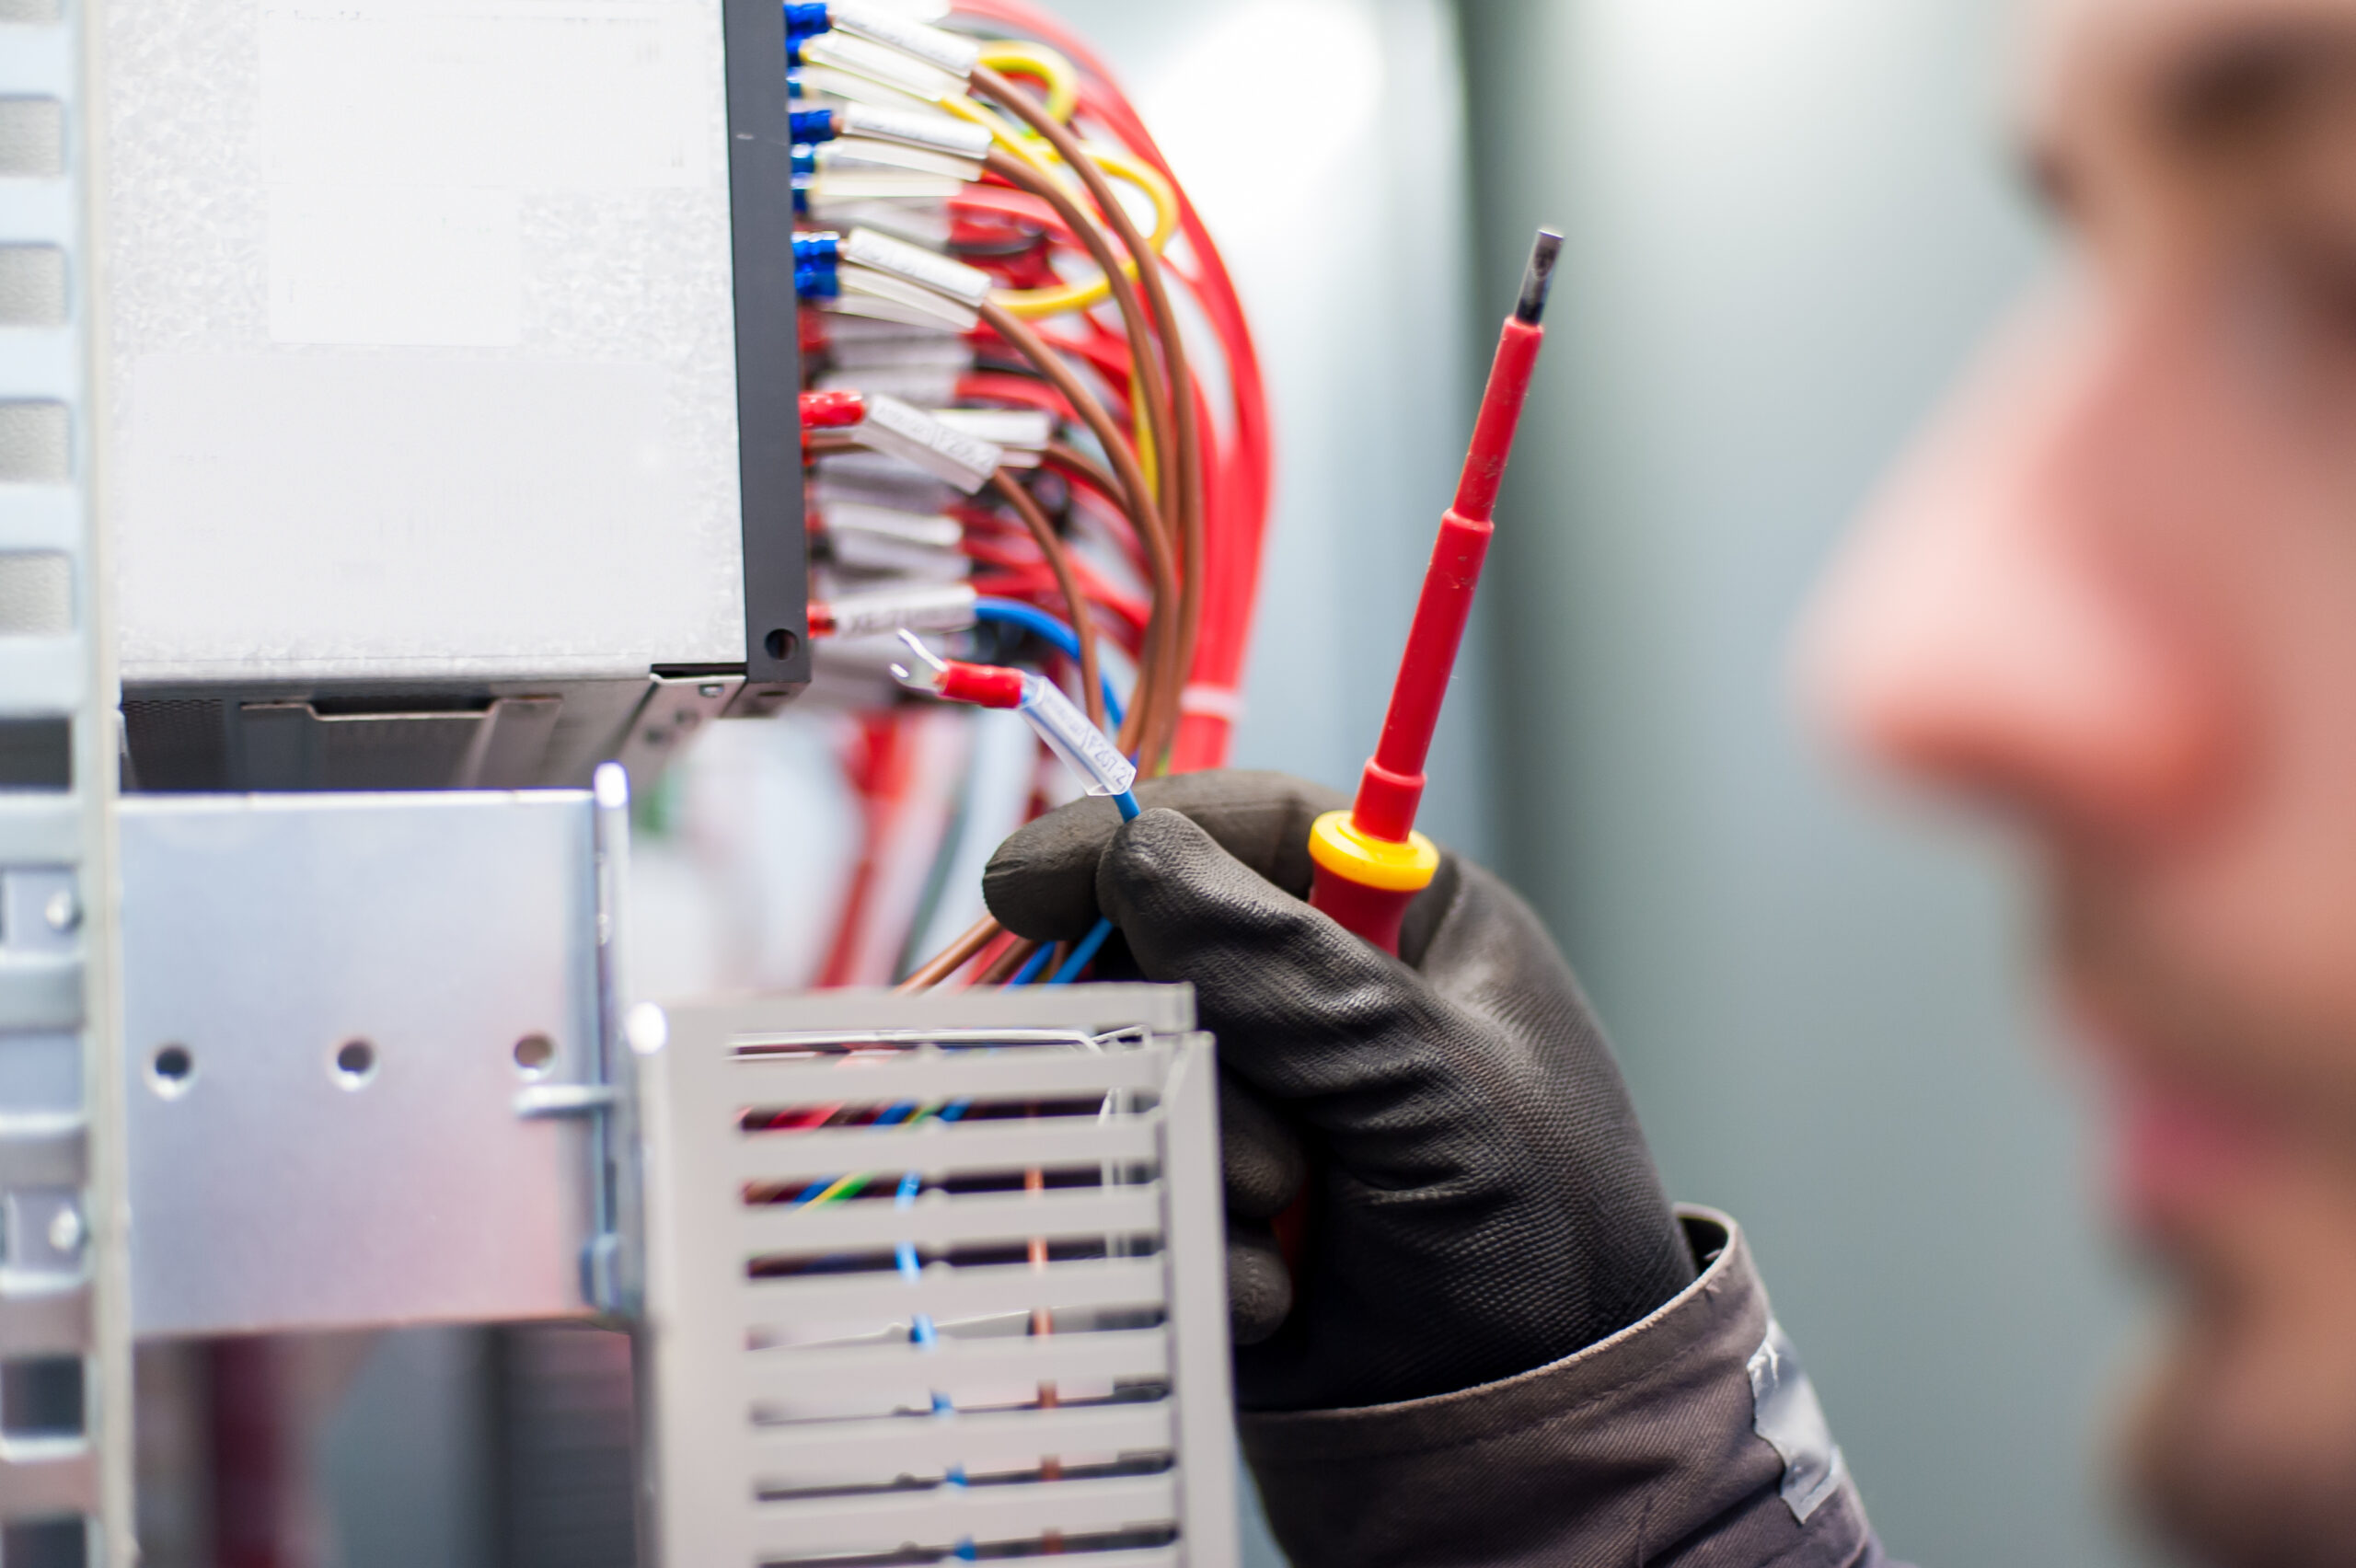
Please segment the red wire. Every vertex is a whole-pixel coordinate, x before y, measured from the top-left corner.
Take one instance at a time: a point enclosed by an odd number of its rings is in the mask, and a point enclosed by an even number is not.
[[[1098,122],[1165,177],[1177,191],[1181,231],[1199,270],[1193,278],[1172,270],[1194,294],[1227,358],[1232,421],[1230,440],[1216,463],[1206,454],[1206,530],[1201,634],[1189,682],[1232,691],[1241,680],[1255,605],[1272,478],[1267,405],[1257,356],[1233,282],[1196,210],[1176,180],[1163,154],[1117,86],[1106,63],[1057,18],[1028,0],[955,0],[954,10],[1032,35],[1061,52],[1083,71],[1080,112]],[[1173,746],[1172,767],[1181,770],[1223,764],[1232,735],[1228,720],[1208,714],[1184,714]]]

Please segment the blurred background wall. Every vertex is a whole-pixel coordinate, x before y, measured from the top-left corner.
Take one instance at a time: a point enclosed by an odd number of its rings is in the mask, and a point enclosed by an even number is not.
[[[1986,850],[1895,819],[1813,747],[1792,718],[1784,658],[1790,628],[1845,523],[1974,345],[2038,273],[2044,247],[2007,164],[2002,95],[2006,6],[1968,0],[1463,0],[1484,311],[1504,296],[1533,223],[1559,222],[1570,244],[1487,590],[1496,614],[1497,805],[1506,863],[1562,937],[1614,1032],[1673,1193],[1728,1208],[1744,1220],[1888,1547],[1922,1564],[2123,1562],[2097,1482],[2096,1424],[2128,1306],[2086,1200],[2077,1127],[2042,1034],[2020,891]]]

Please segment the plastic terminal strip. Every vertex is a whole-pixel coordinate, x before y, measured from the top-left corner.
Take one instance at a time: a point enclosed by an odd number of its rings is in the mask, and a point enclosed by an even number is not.
[[[953,700],[990,707],[1017,709],[1053,752],[1083,780],[1089,793],[1111,797],[1125,795],[1134,787],[1137,769],[1055,684],[1034,673],[940,659],[911,631],[903,630],[899,637],[918,661],[914,665],[895,663],[891,671],[904,685]]]

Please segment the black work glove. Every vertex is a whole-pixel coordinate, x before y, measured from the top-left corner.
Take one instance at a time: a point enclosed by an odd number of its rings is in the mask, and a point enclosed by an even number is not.
[[[1103,912],[1120,928],[1098,971],[1195,984],[1201,1022],[1218,1038],[1238,1401],[1246,1411],[1361,1407],[1458,1390],[1546,1365],[1636,1321],[1691,1282],[1694,1267],[1661,1188],[1615,1063],[1573,975],[1528,907],[1489,872],[1450,856],[1409,912],[1399,960],[1376,951],[1308,906],[1310,824],[1343,798],[1281,774],[1228,772],[1183,776],[1140,786],[1141,817],[1123,825],[1109,800],[1084,800],[1024,827],[1003,845],[986,870],[985,895],[998,919],[1025,938],[1077,940]],[[1291,1279],[1267,1226],[1308,1181],[1312,1191],[1299,1279]]]

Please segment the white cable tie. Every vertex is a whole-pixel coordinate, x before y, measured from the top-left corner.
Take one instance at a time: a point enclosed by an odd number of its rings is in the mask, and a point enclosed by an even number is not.
[[[844,135],[876,139],[949,155],[977,163],[985,159],[994,139],[989,128],[942,113],[904,110],[866,104],[852,104],[840,117]]]
[[[1003,453],[995,444],[957,432],[922,410],[887,394],[868,398],[866,418],[849,432],[859,444],[906,460],[971,494],[982,489],[1003,462]]]
[[[1183,686],[1179,701],[1180,713],[1222,720],[1231,724],[1240,723],[1245,712],[1245,703],[1241,692],[1228,687],[1197,683]]]
[[[880,271],[939,292],[968,306],[976,308],[986,301],[993,285],[989,274],[924,248],[891,236],[861,225],[854,228],[839,241],[841,260]]]
[[[1111,796],[1125,793],[1135,785],[1136,768],[1057,685],[1035,674],[1025,672],[1021,712],[1051,750],[1074,772],[1085,781],[1090,794]]]
[[[965,90],[964,73],[952,75],[904,52],[837,30],[804,39],[800,45],[805,62],[895,92],[920,102],[929,103]],[[827,90],[842,93],[847,86],[826,76],[819,79]]]
[[[962,584],[892,590],[836,599],[828,605],[837,639],[886,634],[903,629],[943,632],[963,629],[976,624],[977,595],[970,585]]]
[[[904,13],[863,0],[833,0],[827,11],[835,28],[907,55],[964,82],[978,61],[980,47],[976,41],[929,25]]]

